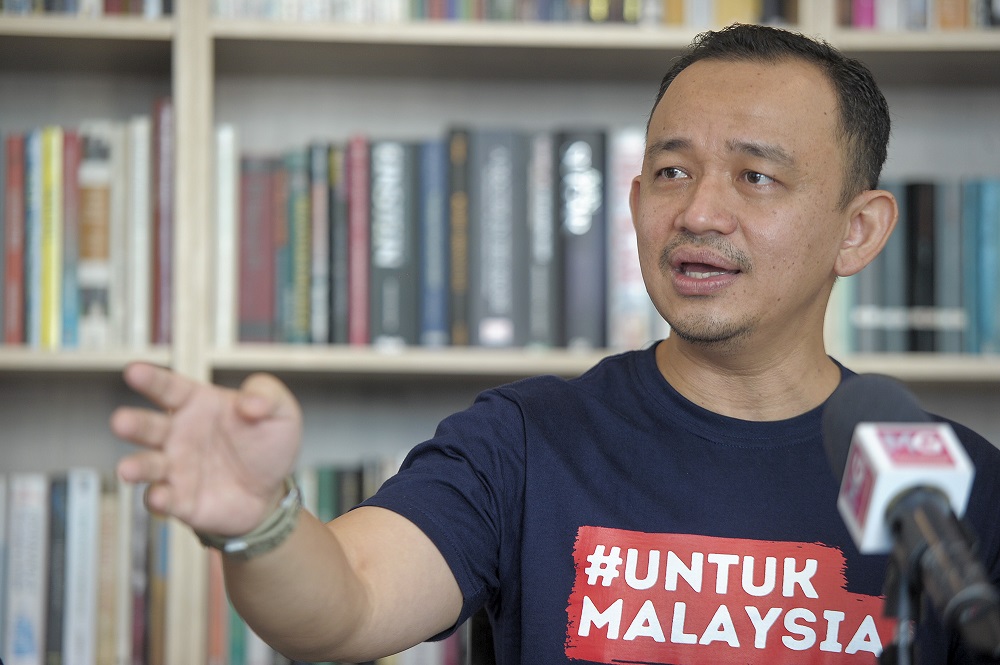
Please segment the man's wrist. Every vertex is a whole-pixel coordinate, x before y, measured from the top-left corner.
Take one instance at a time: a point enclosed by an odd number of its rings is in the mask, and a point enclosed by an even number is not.
[[[285,478],[285,494],[274,511],[257,527],[243,536],[229,537],[217,536],[196,531],[196,534],[203,545],[219,550],[225,555],[235,559],[248,560],[268,552],[276,548],[290,536],[296,525],[302,504],[300,491],[292,476]]]

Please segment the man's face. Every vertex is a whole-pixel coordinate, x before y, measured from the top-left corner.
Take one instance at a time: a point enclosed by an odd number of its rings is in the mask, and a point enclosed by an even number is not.
[[[633,183],[631,201],[643,276],[654,303],[680,338],[700,344],[739,349],[752,340],[780,339],[817,325],[821,332],[826,300],[834,278],[834,265],[849,215],[838,208],[844,170],[843,144],[837,139],[838,113],[833,87],[815,66],[790,60],[779,64],[738,63],[704,60],[687,67],[670,85],[651,117],[642,172]]]

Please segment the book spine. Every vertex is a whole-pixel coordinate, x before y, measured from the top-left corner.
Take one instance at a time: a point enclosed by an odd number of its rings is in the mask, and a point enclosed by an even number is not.
[[[43,236],[42,210],[43,202],[43,156],[41,130],[31,129],[25,136],[25,273],[25,332],[26,342],[29,346],[38,348],[41,344],[42,306]]]
[[[139,349],[147,347],[151,341],[151,328],[152,314],[151,305],[152,275],[150,267],[150,259],[152,255],[152,231],[151,194],[152,180],[151,165],[152,121],[149,115],[136,115],[129,119],[127,126],[127,165],[128,207],[125,224],[125,272],[126,276],[124,312],[125,326],[125,343],[128,348]]]
[[[448,345],[450,336],[450,325],[448,309],[449,290],[449,241],[447,208],[448,186],[447,172],[448,168],[447,145],[444,140],[432,139],[421,143],[419,175],[420,191],[420,252],[421,260],[419,273],[421,286],[420,303],[420,345],[435,347]]]
[[[274,254],[275,280],[272,289],[274,319],[272,323],[274,335],[274,341],[283,343],[288,341],[287,336],[290,325],[287,324],[291,315],[291,298],[293,275],[293,258],[288,211],[288,173],[283,158],[279,157],[275,159],[275,166],[271,173],[271,184],[272,190],[271,209],[273,237],[272,245]]]
[[[128,232],[129,162],[128,130],[126,124],[121,122],[112,122],[110,135],[111,147],[110,155],[111,177],[110,195],[109,254],[111,270],[108,293],[109,299],[110,336],[108,341],[109,347],[117,349],[124,348],[126,340],[128,289],[128,251],[127,236]]]
[[[67,473],[66,576],[65,614],[63,628],[63,665],[95,665],[96,655],[99,562],[101,494],[101,479],[96,469],[74,468]]]
[[[80,129],[83,152],[78,177],[80,188],[80,217],[78,271],[78,284],[80,292],[80,347],[90,349],[105,349],[109,346],[111,334],[109,289],[111,277],[110,238],[111,212],[111,129],[108,123],[82,125]]]
[[[24,293],[25,211],[24,206],[24,134],[10,134],[5,139],[5,151],[6,165],[4,187],[4,216],[3,333],[3,343],[12,345],[21,344],[25,342]]]
[[[63,129],[58,126],[47,126],[41,131],[42,151],[41,248],[40,347],[47,349],[56,349],[60,347],[62,338],[62,298],[61,294],[63,258]]]
[[[79,289],[78,285],[79,223],[80,206],[78,173],[81,161],[82,147],[79,132],[67,129],[64,133],[63,156],[63,243],[61,299],[61,346],[65,348],[76,348],[79,344]]]
[[[980,193],[981,183],[979,179],[964,179],[961,186],[962,225],[962,299],[966,306],[967,324],[963,347],[964,352],[974,354],[980,353],[980,318],[983,314],[978,307],[978,285],[980,266],[979,235],[980,211]]]
[[[151,332],[153,344],[170,344],[172,337],[172,265],[173,251],[175,134],[173,104],[170,98],[160,98],[154,106],[153,120],[153,236],[152,271],[152,311]]]
[[[934,350],[939,353],[961,353],[964,342],[963,338],[967,327],[966,307],[962,297],[961,274],[963,233],[959,182],[952,180],[942,180],[935,183],[934,259],[935,263],[934,304]]]
[[[934,182],[911,182],[906,185],[908,236],[908,249],[909,269],[907,277],[908,303],[910,315],[909,351],[914,352],[929,352],[934,350],[934,330],[928,321],[934,310],[935,256],[934,235],[936,203],[936,192]]]
[[[132,665],[132,635],[133,612],[132,587],[132,552],[136,535],[133,528],[134,520],[136,485],[119,481],[116,484],[117,514],[118,518],[115,544],[117,548],[116,562],[115,603],[115,657],[113,663],[117,665]]]
[[[65,473],[49,477],[48,552],[47,571],[48,577],[45,632],[45,665],[62,665],[63,661],[64,626],[67,609],[66,598],[67,562],[67,505],[68,481]]]
[[[380,140],[372,143],[370,157],[370,249],[371,338],[373,344],[380,347],[397,347],[415,344],[417,340],[417,322],[416,304],[418,293],[416,242],[415,149],[413,144],[389,140]]]
[[[527,340],[527,269],[523,262],[527,254],[527,226],[524,222],[527,154],[525,137],[514,130],[483,130],[473,132],[470,137],[469,156],[469,243],[470,343],[477,346],[496,347],[522,346]]]
[[[285,325],[284,342],[300,344],[309,342],[311,321],[310,309],[312,278],[311,272],[312,254],[312,235],[310,214],[309,159],[307,151],[297,149],[286,153],[285,160],[287,191],[287,211],[289,258],[289,280],[285,283],[288,289],[285,302],[289,312],[283,319]]]
[[[122,517],[120,510],[118,483],[112,474],[102,474],[100,480],[97,547],[96,606],[95,665],[117,665],[117,632],[119,628],[119,570],[127,569],[122,564],[119,536]]]
[[[640,174],[645,146],[645,133],[641,127],[626,127],[613,131],[608,138],[608,255],[607,292],[607,341],[610,348],[622,350],[640,348],[653,339],[652,317],[655,312],[646,291],[638,260],[638,248],[629,205],[630,194],[633,178]]]
[[[449,299],[450,341],[453,346],[464,346],[470,344],[469,317],[469,215],[468,180],[469,130],[456,128],[450,131],[448,137],[449,165],[449,197],[448,204],[449,226],[449,268]]]
[[[10,545],[7,575],[5,642],[7,646],[4,662],[8,665],[41,665],[44,661],[45,646],[44,641],[46,616],[48,539],[49,479],[44,474],[30,473],[15,473],[10,476],[10,503],[8,541]]]
[[[274,299],[270,296],[276,284],[275,269],[274,235],[272,214],[272,162],[266,157],[243,156],[240,163],[239,250],[238,271],[238,337],[240,342],[269,342],[274,340],[273,327],[275,318]]]
[[[1000,224],[996,221],[1000,219],[1000,179],[990,177],[982,179],[980,187],[980,218],[978,226],[979,246],[979,266],[978,297],[980,349],[983,354],[1000,353],[1000,273]]]
[[[216,195],[215,204],[216,226],[214,237],[216,262],[215,275],[216,280],[213,334],[214,345],[218,348],[229,348],[236,342],[238,323],[237,269],[238,257],[238,240],[237,236],[239,195],[239,156],[237,131],[234,125],[224,122],[215,129],[215,155]]]
[[[347,182],[344,145],[336,144],[330,147],[329,155],[330,237],[330,283],[329,288],[330,298],[329,302],[331,343],[344,345],[348,343],[349,299],[349,238]]]
[[[128,559],[129,599],[129,606],[131,634],[129,660],[130,665],[147,665],[148,636],[150,623],[149,618],[150,577],[151,517],[143,499],[145,485],[136,486],[131,498],[132,503],[130,527],[131,533],[131,546]]]
[[[330,145],[323,143],[314,143],[309,146],[309,181],[311,228],[312,236],[311,240],[310,307],[310,342],[317,344],[326,344],[330,342],[330,255],[331,246],[330,207]]]
[[[605,200],[605,134],[602,130],[561,132],[556,139],[557,217],[564,260],[563,293],[565,330],[564,347],[595,349],[606,347],[606,217]]]
[[[883,249],[882,284],[879,299],[880,304],[879,325],[883,332],[882,350],[891,353],[902,353],[907,351],[909,346],[909,327],[907,309],[907,275],[909,270],[908,245],[909,229],[907,223],[908,213],[906,205],[905,184],[901,181],[893,181],[885,184],[883,188],[893,193],[899,209],[899,218],[895,228]]]
[[[370,284],[370,265],[369,200],[370,193],[369,176],[369,147],[367,138],[356,134],[348,142],[346,158],[346,172],[348,191],[348,243],[349,247],[348,308],[348,343],[354,345],[366,345],[370,343],[370,316],[369,312]]]
[[[562,338],[561,295],[559,278],[561,259],[557,239],[555,215],[554,144],[553,135],[547,131],[540,131],[530,136],[530,157],[526,175],[527,217],[529,240],[529,266],[528,281],[529,303],[528,326],[528,345],[544,348],[556,347]]]

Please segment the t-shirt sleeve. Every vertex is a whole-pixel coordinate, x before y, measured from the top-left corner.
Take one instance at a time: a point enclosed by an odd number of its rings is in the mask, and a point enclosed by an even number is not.
[[[375,495],[361,504],[389,509],[411,520],[434,542],[451,568],[463,595],[463,608],[456,627],[465,621],[497,591],[500,566],[504,557],[514,556],[524,494],[524,432],[523,417],[516,403],[497,390],[483,392],[470,407],[443,420],[433,438],[416,446],[405,458],[398,473],[385,482]]]

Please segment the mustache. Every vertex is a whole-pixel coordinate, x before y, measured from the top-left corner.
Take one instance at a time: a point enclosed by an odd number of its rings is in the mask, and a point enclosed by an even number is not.
[[[672,257],[675,252],[682,247],[692,248],[704,248],[709,249],[721,255],[738,267],[741,272],[748,273],[753,270],[753,262],[745,252],[734,247],[724,237],[711,235],[705,236],[695,234],[689,231],[682,231],[663,249],[660,255],[659,264],[661,270],[667,271],[672,268]]]

